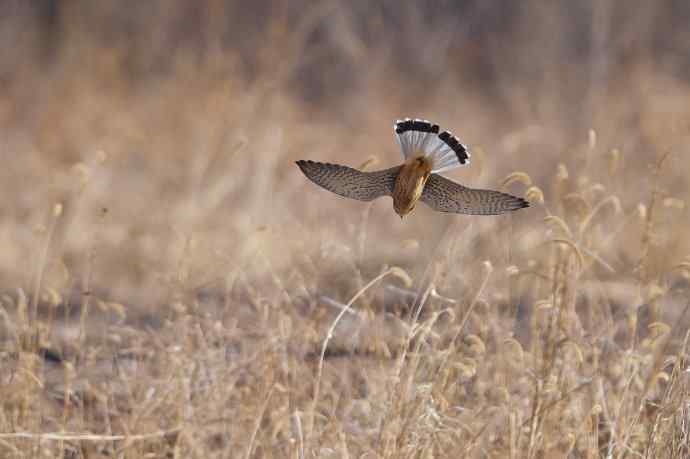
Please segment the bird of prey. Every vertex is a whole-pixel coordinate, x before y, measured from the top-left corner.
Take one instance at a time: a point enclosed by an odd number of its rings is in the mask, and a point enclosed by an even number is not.
[[[382,196],[392,196],[394,210],[401,218],[413,211],[420,200],[434,210],[441,212],[480,215],[496,215],[530,206],[526,200],[499,191],[467,188],[438,174],[469,164],[470,154],[466,146],[448,131],[441,132],[438,125],[425,120],[405,118],[394,123],[394,131],[402,151],[403,164],[385,170],[365,172],[341,165],[302,160],[295,162],[309,180],[326,189],[341,196],[362,201],[370,201]]]

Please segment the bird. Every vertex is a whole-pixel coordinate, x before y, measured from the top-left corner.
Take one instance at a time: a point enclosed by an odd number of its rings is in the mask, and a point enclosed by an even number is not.
[[[455,136],[447,130],[440,132],[440,126],[426,120],[405,118],[394,123],[394,132],[401,149],[403,164],[388,169],[366,172],[342,165],[305,160],[296,161],[297,165],[308,179],[319,186],[340,196],[361,201],[370,201],[385,196],[392,196],[394,211],[402,218],[411,213],[419,200],[437,212],[477,215],[497,215],[529,207],[529,201],[500,191],[469,188],[443,177],[440,173],[469,165],[471,156],[467,147]]]

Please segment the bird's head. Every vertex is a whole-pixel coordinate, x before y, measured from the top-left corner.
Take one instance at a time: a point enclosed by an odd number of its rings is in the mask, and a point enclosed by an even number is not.
[[[394,210],[400,217],[402,219],[413,211],[416,203],[402,202],[394,200]]]

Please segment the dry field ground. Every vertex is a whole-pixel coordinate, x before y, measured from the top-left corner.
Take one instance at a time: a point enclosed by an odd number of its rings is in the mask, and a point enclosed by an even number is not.
[[[221,1],[5,1],[0,5],[0,458],[127,458],[679,458],[690,457],[689,346],[690,302],[690,60],[690,8],[682,1],[475,1],[420,3]],[[388,197],[368,204],[341,199],[310,184],[293,164],[296,159],[331,161],[368,169],[390,167],[401,160],[391,123],[404,116],[429,118],[454,132],[473,149],[473,165],[448,174],[468,186],[498,188],[531,200],[531,208],[495,218],[437,214],[422,206],[401,222]]]

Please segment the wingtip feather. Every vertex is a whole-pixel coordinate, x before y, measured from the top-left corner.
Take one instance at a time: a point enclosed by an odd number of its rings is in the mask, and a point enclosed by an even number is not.
[[[304,172],[306,172],[306,168],[318,164],[320,164],[316,162],[311,160],[298,160],[294,163]]]
[[[507,210],[510,211],[514,211],[530,207],[530,202],[522,198],[510,195],[507,195],[512,198],[508,204]]]

